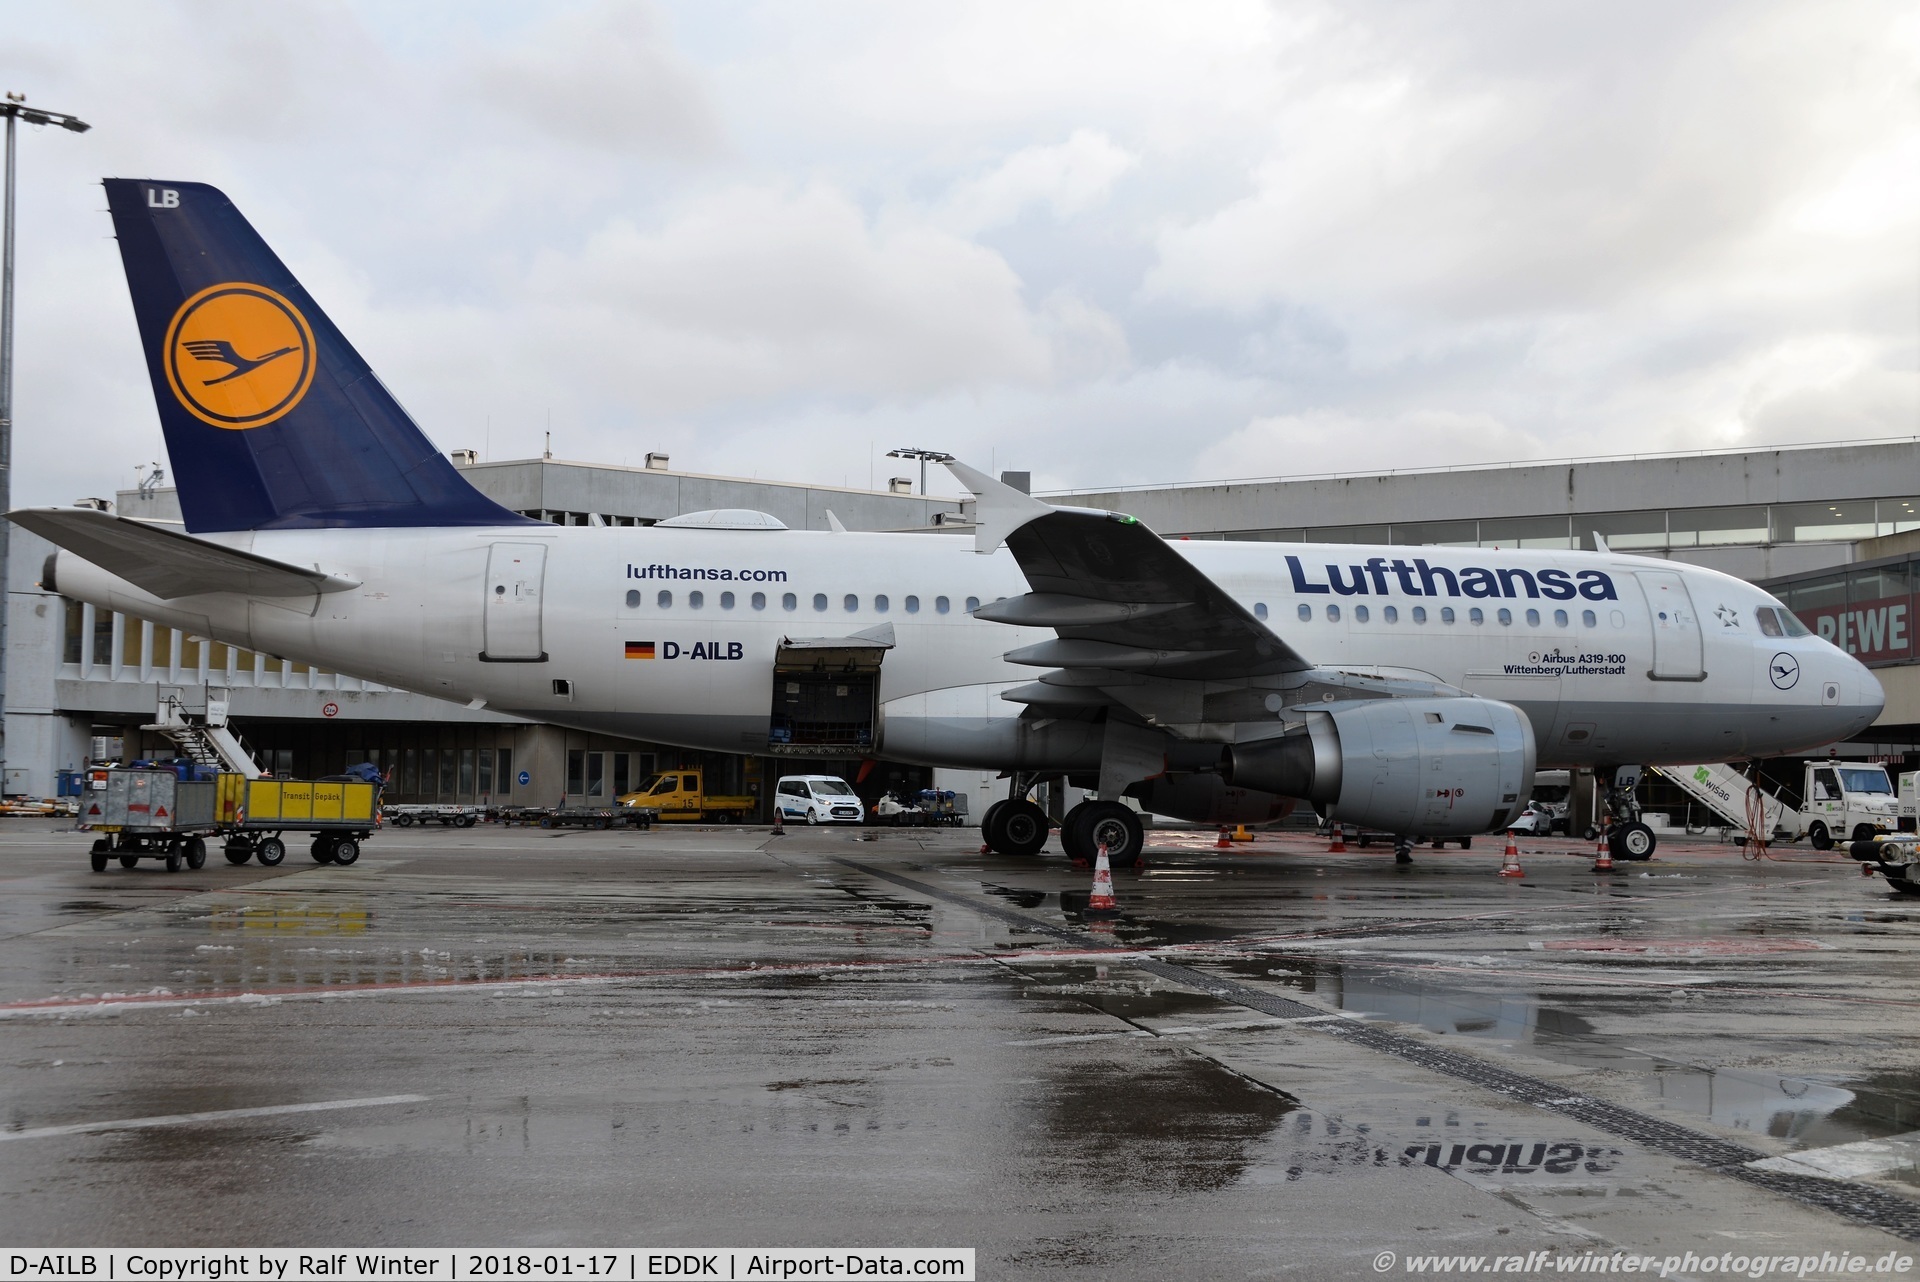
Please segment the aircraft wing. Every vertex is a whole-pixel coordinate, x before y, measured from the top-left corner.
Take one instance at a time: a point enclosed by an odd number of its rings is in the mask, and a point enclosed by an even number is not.
[[[8,519],[164,600],[219,591],[262,597],[310,596],[353,589],[360,583],[220,545],[166,527],[86,508],[16,509]]]
[[[977,495],[978,550],[991,553],[1003,539],[1032,587],[1031,593],[979,607],[974,616],[988,621],[1056,629],[1057,638],[1009,652],[1009,661],[1036,667],[1097,670],[1186,680],[1223,681],[1306,671],[1314,666],[1149,528],[1132,517],[1110,512],[1052,507],[956,461],[946,465]],[[1083,687],[1099,684],[1090,679],[1072,682]]]

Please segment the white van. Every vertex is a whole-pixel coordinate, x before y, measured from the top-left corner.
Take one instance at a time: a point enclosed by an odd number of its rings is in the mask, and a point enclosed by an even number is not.
[[[865,807],[849,784],[839,777],[815,775],[781,777],[777,784],[776,805],[785,821],[812,824],[837,823],[863,824],[866,816]]]

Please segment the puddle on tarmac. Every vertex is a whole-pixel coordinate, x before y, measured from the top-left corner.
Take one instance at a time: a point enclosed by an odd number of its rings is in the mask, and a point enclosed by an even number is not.
[[[1534,1054],[1563,1063],[1638,1075],[1659,1105],[1735,1130],[1764,1134],[1804,1149],[1920,1131],[1920,1071],[1788,1076],[1759,1069],[1700,1068],[1615,1043],[1569,1003],[1548,1004],[1527,993],[1478,993],[1438,989],[1403,980],[1385,984],[1340,963],[1304,959],[1275,967],[1270,959],[1260,962],[1258,978],[1311,994],[1328,1005],[1397,1023],[1418,1025],[1433,1032],[1522,1045]],[[1250,974],[1250,962],[1210,962],[1209,968]],[[1606,1014],[1618,1014],[1617,999],[1606,999]]]

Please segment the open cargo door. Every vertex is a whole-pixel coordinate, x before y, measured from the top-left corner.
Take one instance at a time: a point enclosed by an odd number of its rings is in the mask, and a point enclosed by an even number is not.
[[[895,643],[890,623],[845,637],[782,638],[776,651],[768,749],[771,753],[801,756],[861,754],[872,751],[876,732],[880,670],[885,654]]]

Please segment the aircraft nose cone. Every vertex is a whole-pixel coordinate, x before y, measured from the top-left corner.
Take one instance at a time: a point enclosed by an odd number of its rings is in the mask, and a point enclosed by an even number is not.
[[[1859,715],[1856,731],[1864,729],[1876,720],[1885,707],[1886,698],[1884,689],[1874,673],[1856,660],[1848,658],[1852,669],[1850,687],[1855,694],[1849,702]]]

